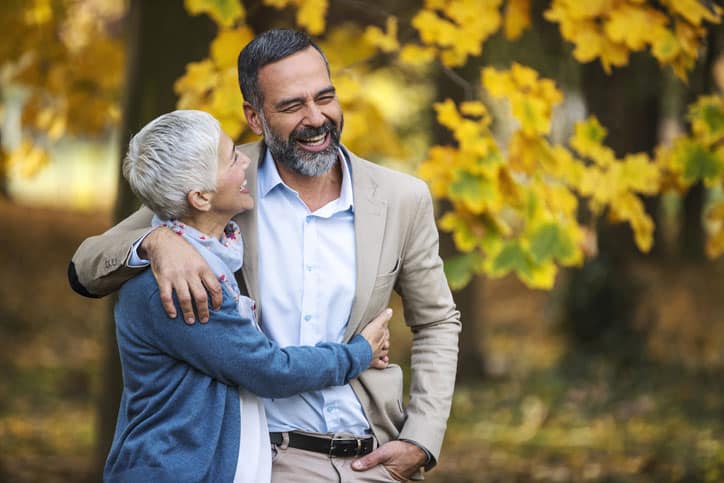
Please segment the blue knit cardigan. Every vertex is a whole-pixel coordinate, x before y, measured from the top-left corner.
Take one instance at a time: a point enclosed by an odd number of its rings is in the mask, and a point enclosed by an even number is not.
[[[238,457],[240,430],[240,408],[238,387],[242,387],[262,397],[280,398],[329,386],[346,384],[369,366],[372,356],[371,348],[365,339],[358,335],[347,344],[321,343],[314,347],[300,346],[281,348],[257,330],[250,320],[240,318],[236,303],[225,287],[221,310],[211,311],[209,323],[186,325],[177,306],[178,318],[171,320],[162,309],[157,283],[149,269],[123,284],[115,309],[116,332],[123,373],[123,391],[114,439],[104,470],[104,481],[134,483],[233,482]]]

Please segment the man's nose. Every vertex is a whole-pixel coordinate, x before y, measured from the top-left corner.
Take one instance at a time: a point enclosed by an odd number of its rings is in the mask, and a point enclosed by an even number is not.
[[[323,125],[326,121],[326,118],[323,113],[321,109],[315,104],[310,104],[306,109],[305,117],[304,121],[306,125],[314,127],[318,127]]]

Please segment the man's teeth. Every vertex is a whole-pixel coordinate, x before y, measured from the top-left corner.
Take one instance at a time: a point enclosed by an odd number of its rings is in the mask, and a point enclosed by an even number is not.
[[[317,145],[322,144],[324,140],[326,137],[326,133],[313,137],[304,139],[300,139],[300,143],[301,142],[308,145]]]

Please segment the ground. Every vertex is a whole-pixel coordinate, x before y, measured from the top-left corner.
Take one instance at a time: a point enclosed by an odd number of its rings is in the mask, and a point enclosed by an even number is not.
[[[464,322],[479,324],[489,375],[484,379],[458,383],[440,465],[425,478],[430,482],[609,482],[724,481],[724,312],[724,267],[720,262],[692,265],[654,263],[649,260],[636,265],[636,277],[642,289],[637,321],[644,336],[634,358],[572,348],[558,325],[564,281],[551,293],[530,291],[514,280],[484,281],[482,312]],[[90,482],[96,423],[95,404],[100,386],[104,326],[109,316],[109,301],[85,299],[71,292],[66,281],[67,262],[81,239],[109,227],[110,219],[106,213],[72,213],[0,203],[1,273],[0,292],[0,482]],[[409,352],[409,336],[398,320],[393,329],[393,357],[403,361]]]

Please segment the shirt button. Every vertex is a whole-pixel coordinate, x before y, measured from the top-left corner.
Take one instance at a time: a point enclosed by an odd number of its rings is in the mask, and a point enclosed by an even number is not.
[[[305,315],[304,318],[305,321],[310,321],[312,318],[312,316],[308,314],[309,315]]]
[[[305,221],[308,225],[311,221],[311,217],[309,216],[307,216],[305,220]]]

